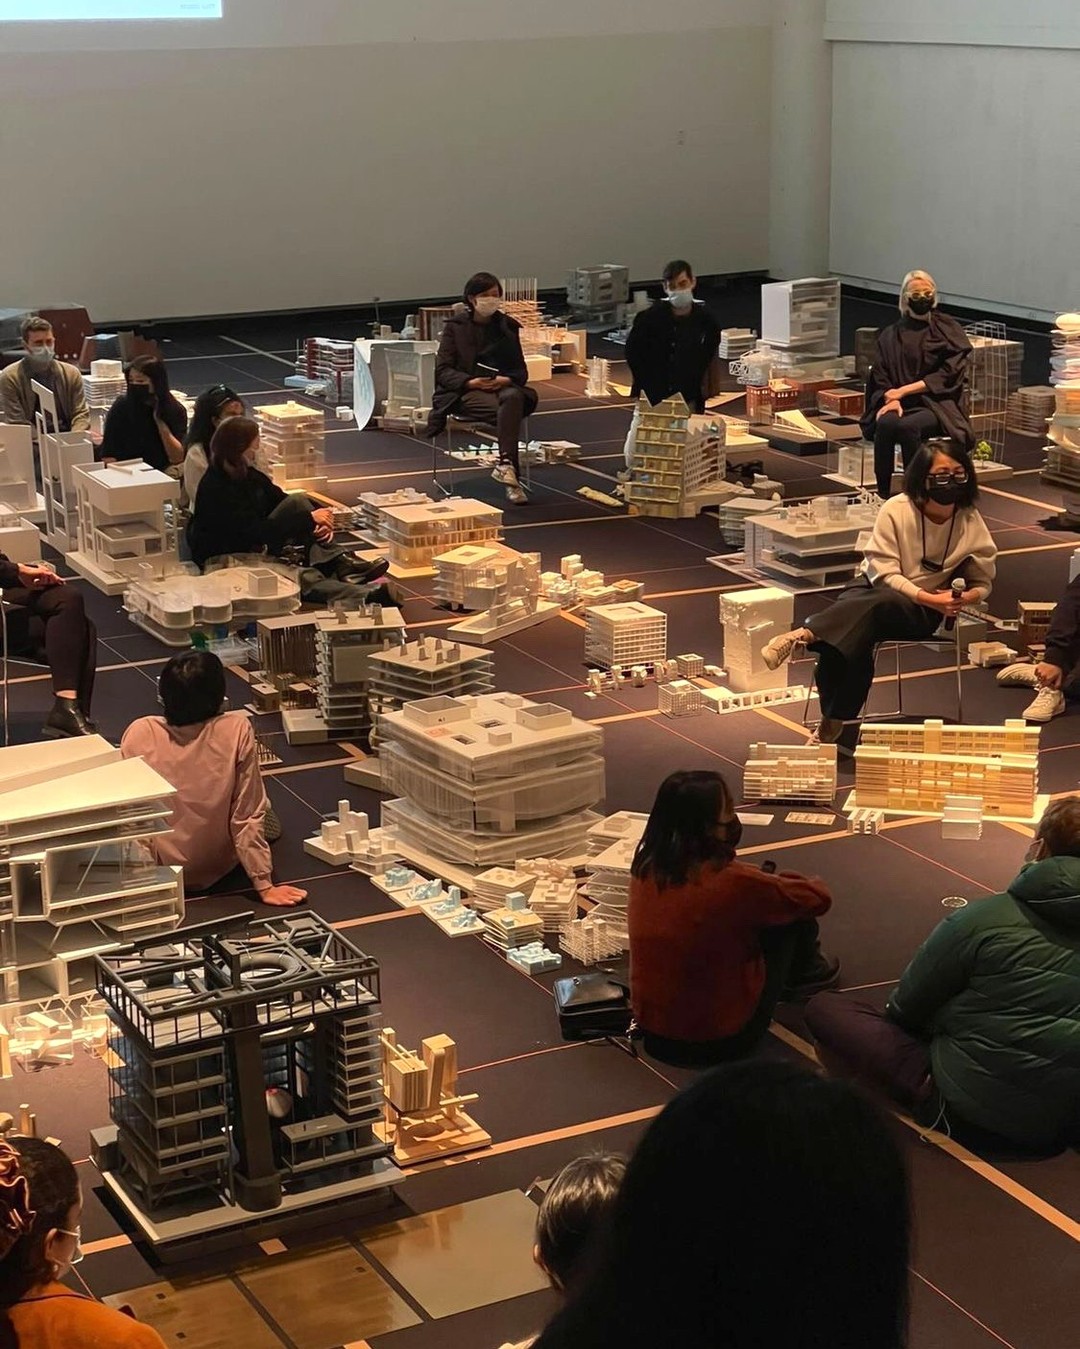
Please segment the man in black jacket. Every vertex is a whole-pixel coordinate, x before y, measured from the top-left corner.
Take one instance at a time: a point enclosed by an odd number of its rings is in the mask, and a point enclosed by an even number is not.
[[[642,392],[654,405],[675,394],[682,394],[691,412],[704,413],[706,380],[712,361],[717,357],[721,327],[702,302],[694,299],[696,281],[690,263],[679,258],[668,263],[663,270],[664,297],[636,317],[626,343],[626,357],[632,376],[632,396],[636,399]],[[630,466],[636,417],[626,443],[626,463]]]

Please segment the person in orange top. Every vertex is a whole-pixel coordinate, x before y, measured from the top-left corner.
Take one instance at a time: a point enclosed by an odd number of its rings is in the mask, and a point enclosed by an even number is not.
[[[831,895],[822,881],[787,872],[775,874],[735,859],[741,830],[729,789],[719,773],[686,770],[670,775],[662,784],[632,863],[628,913],[632,1009],[646,1052],[666,1063],[700,1067],[748,1054],[766,1032],[777,1001],[805,998],[839,982],[839,961],[826,959],[820,951],[816,918],[830,909]]]
[[[17,1344],[20,1349],[164,1349],[164,1342],[153,1329],[74,1291],[59,1281],[70,1268],[82,1259],[80,1227],[82,1198],[75,1166],[59,1148],[41,1139],[17,1137],[10,1143],[0,1143],[0,1344]]]

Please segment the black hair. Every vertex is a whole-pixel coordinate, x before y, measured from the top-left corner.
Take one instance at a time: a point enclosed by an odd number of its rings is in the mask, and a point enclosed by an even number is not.
[[[647,1131],[632,1157],[586,1278],[539,1338],[535,1349],[652,1349],[661,1344],[690,1349],[762,1349],[762,1345],[797,1349],[901,1349],[906,1344],[910,1226],[908,1181],[903,1156],[889,1124],[874,1104],[848,1084],[787,1063],[754,1060],[715,1069],[671,1101]]]
[[[472,308],[471,301],[476,297],[497,286],[499,295],[502,296],[503,290],[500,279],[490,272],[478,272],[468,279],[463,289],[463,300]]]
[[[694,871],[706,864],[724,866],[733,859],[742,832],[731,793],[722,775],[713,771],[689,770],[672,773],[660,786],[642,836],[633,857],[631,873],[634,877],[652,879],[659,888],[683,884]]]
[[[566,1164],[551,1181],[540,1207],[536,1228],[536,1242],[541,1264],[559,1289],[568,1290],[583,1271],[583,1256],[609,1211],[625,1173],[626,1159],[619,1154],[597,1153],[577,1158]]]
[[[259,424],[252,418],[239,416],[228,418],[222,422],[214,432],[207,450],[208,463],[234,478],[245,477],[248,467],[244,455],[259,436],[260,432]]]
[[[243,401],[231,387],[223,384],[218,384],[200,394],[195,401],[187,434],[184,443],[185,450],[196,444],[202,446],[208,455],[210,442],[216,429],[216,423],[221,414],[223,408],[232,402],[239,402],[243,406]]]
[[[674,259],[666,264],[662,273],[662,279],[664,283],[670,282],[684,272],[693,281],[694,273],[689,262],[684,259]]]
[[[28,1206],[33,1216],[29,1229],[9,1246],[0,1262],[0,1345],[16,1343],[9,1318],[3,1313],[24,1298],[29,1291],[50,1282],[53,1277],[52,1265],[45,1252],[46,1241],[51,1230],[66,1228],[68,1215],[79,1199],[79,1180],[74,1164],[60,1148],[42,1139],[18,1136],[9,1138],[10,1145],[17,1154],[19,1171],[26,1181],[28,1192]]]
[[[140,373],[146,376],[156,397],[159,410],[170,404],[180,405],[172,394],[166,364],[159,356],[146,355],[135,358],[127,368],[126,374],[129,387],[131,373]]]
[[[221,661],[215,654],[202,650],[189,650],[173,657],[166,663],[159,677],[158,690],[166,722],[175,727],[201,723],[218,715],[222,710],[226,695],[225,671]]]
[[[950,438],[935,438],[925,442],[917,449],[905,471],[904,478],[904,493],[915,503],[921,505],[930,499],[926,483],[935,455],[941,452],[966,471],[967,477],[956,503],[957,509],[975,506],[979,492],[978,483],[973,463],[969,451]]]

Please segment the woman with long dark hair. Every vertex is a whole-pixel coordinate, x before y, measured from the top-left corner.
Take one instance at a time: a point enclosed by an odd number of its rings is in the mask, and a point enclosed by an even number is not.
[[[195,402],[183,449],[181,504],[189,510],[193,508],[199,485],[209,466],[209,448],[214,434],[220,424],[230,417],[245,415],[246,410],[242,399],[228,385],[218,384],[200,394]]]
[[[630,954],[631,1004],[647,1053],[667,1063],[697,1067],[717,1063],[749,1053],[766,1033],[775,1005],[783,998],[801,998],[836,984],[840,962],[827,960],[819,949],[816,917],[828,911],[832,898],[823,882],[793,873],[772,873],[736,860],[741,831],[733,799],[723,777],[712,771],[684,771],[671,774],[661,785],[632,863],[628,913]]]
[[[172,394],[165,362],[160,357],[145,356],[134,359],[126,371],[127,391],[114,402],[106,417],[99,457],[105,462],[140,459],[160,471],[167,471],[180,463],[188,420],[186,410]]]
[[[908,1178],[903,1158],[888,1124],[873,1104],[848,1086],[788,1064],[756,1061],[716,1069],[671,1101],[647,1131],[633,1156],[607,1222],[591,1253],[591,1270],[538,1340],[536,1349],[800,1349],[903,1349],[907,1339],[910,1226]]]

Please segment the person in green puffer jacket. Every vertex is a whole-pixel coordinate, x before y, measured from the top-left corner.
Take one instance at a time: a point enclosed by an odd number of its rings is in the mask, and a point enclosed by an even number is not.
[[[968,1124],[1024,1147],[1050,1150],[1080,1143],[1080,795],[1054,802],[1043,815],[1023,868],[1005,892],[968,905],[939,924],[912,959],[882,1014],[867,1003],[835,993],[821,993],[806,1006],[807,1021],[828,1071],[858,1078],[885,1092],[928,1122],[939,1115],[957,1125]]]

